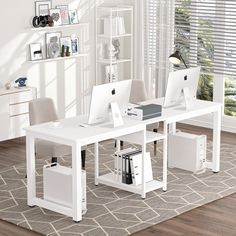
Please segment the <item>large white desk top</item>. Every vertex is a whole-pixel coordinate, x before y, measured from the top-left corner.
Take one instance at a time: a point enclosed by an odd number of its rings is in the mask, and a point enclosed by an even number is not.
[[[144,130],[143,124],[136,120],[132,119],[124,119],[124,125],[116,128],[114,128],[111,121],[98,125],[94,125],[86,127],[82,127],[79,125],[87,122],[87,116],[79,116],[70,118],[60,120],[60,124],[58,127],[54,127],[52,122],[37,125],[29,127],[25,129],[27,133],[29,133],[34,136],[34,133],[37,138],[44,137],[42,138],[47,140],[48,137],[52,141],[54,137],[56,142],[60,142],[58,139],[62,138],[64,143],[66,139],[69,143],[74,142],[80,142],[81,145],[91,144],[95,142],[99,142],[99,140],[104,140],[124,135],[130,132],[135,132],[135,130],[139,131]]]
[[[61,137],[64,143],[66,139],[70,143],[75,141],[80,142],[81,145],[85,145],[93,143],[98,141],[121,136],[126,134],[127,130],[132,133],[132,129],[137,130],[137,129],[141,130],[143,129],[143,125],[152,124],[156,122],[165,121],[168,123],[176,122],[202,115],[217,111],[221,108],[222,104],[206,101],[196,100],[192,109],[186,110],[183,106],[168,108],[163,108],[162,115],[159,117],[154,118],[143,121],[139,121],[128,117],[124,117],[124,125],[116,128],[113,127],[111,122],[106,123],[95,126],[81,127],[80,124],[87,122],[87,116],[79,116],[71,118],[60,120],[60,124],[59,127],[54,127],[52,122],[37,125],[26,128],[25,130],[29,133],[34,136],[34,133],[39,139],[41,135],[45,140],[49,136],[51,141],[54,137],[57,143]],[[163,104],[163,98],[150,100],[143,104],[148,104],[152,103],[157,104]]]

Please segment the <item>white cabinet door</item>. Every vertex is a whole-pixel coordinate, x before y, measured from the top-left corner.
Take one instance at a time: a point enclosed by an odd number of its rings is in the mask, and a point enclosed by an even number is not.
[[[14,138],[24,136],[25,134],[24,127],[30,126],[29,125],[29,114],[21,114],[23,115],[19,115],[10,117],[10,138]]]
[[[10,97],[7,95],[3,95],[5,96],[0,96],[0,141],[5,140],[9,138],[10,124],[9,106]]]

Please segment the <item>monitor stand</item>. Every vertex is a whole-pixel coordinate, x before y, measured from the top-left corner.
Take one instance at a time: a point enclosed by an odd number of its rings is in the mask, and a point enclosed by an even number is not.
[[[194,100],[189,88],[188,87],[184,87],[182,91],[183,91],[183,94],[185,102],[186,110],[191,110],[189,109],[193,108],[193,102]]]
[[[112,114],[113,122],[114,127],[118,127],[123,125],[124,123],[123,118],[122,118],[118,103],[114,102],[112,102],[110,103],[111,109]]]

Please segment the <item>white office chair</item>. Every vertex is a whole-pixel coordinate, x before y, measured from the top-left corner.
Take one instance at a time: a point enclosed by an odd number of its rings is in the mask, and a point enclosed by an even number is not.
[[[134,104],[142,102],[148,100],[148,97],[146,91],[145,85],[143,80],[132,80],[131,90],[130,97],[130,103],[134,103]],[[157,149],[157,143],[158,142],[154,141],[154,154],[156,157]],[[157,124],[157,128],[153,129],[153,132],[158,132],[159,124],[158,122]],[[121,147],[123,147],[123,141],[121,141]]]
[[[38,124],[57,120],[58,118],[53,101],[52,99],[48,98],[38,98],[40,99],[36,99],[29,102],[29,111],[30,125],[34,125]],[[43,140],[37,139],[35,143],[35,148],[36,156],[39,157],[51,157],[51,161],[53,162],[57,162],[57,158],[66,155],[70,155],[72,152],[71,147],[69,146],[59,144]],[[84,148],[81,153],[82,161],[82,167],[84,170],[85,166],[85,162],[86,152]]]

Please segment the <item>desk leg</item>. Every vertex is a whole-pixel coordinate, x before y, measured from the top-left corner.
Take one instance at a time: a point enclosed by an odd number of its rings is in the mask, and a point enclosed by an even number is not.
[[[168,137],[168,126],[166,121],[164,121],[163,124],[163,134],[166,136],[163,141],[163,191],[166,191],[167,189],[167,153]]]
[[[98,185],[98,180],[97,180],[99,176],[99,145],[97,141],[94,145],[95,161],[95,185]]]
[[[169,125],[169,133],[173,133],[171,134],[176,133],[176,122],[172,123]]]
[[[143,136],[142,151],[142,198],[145,199],[146,197],[146,189],[145,174],[145,164],[146,148],[146,127],[144,131],[143,129]]]
[[[72,147],[72,204],[73,220],[76,222],[78,222],[82,220],[82,189],[81,170],[81,147],[79,144],[75,143]]]
[[[213,143],[212,164],[212,168],[213,172],[219,172],[220,168],[220,148],[221,130],[221,109],[217,110],[219,111],[213,113]]]
[[[32,137],[27,135],[26,138],[26,145],[27,171],[27,203],[29,206],[33,206],[34,205],[33,200],[36,196],[36,185],[35,166],[35,139]]]
[[[116,151],[119,152],[121,147],[121,143],[120,140],[117,139],[116,142]]]

